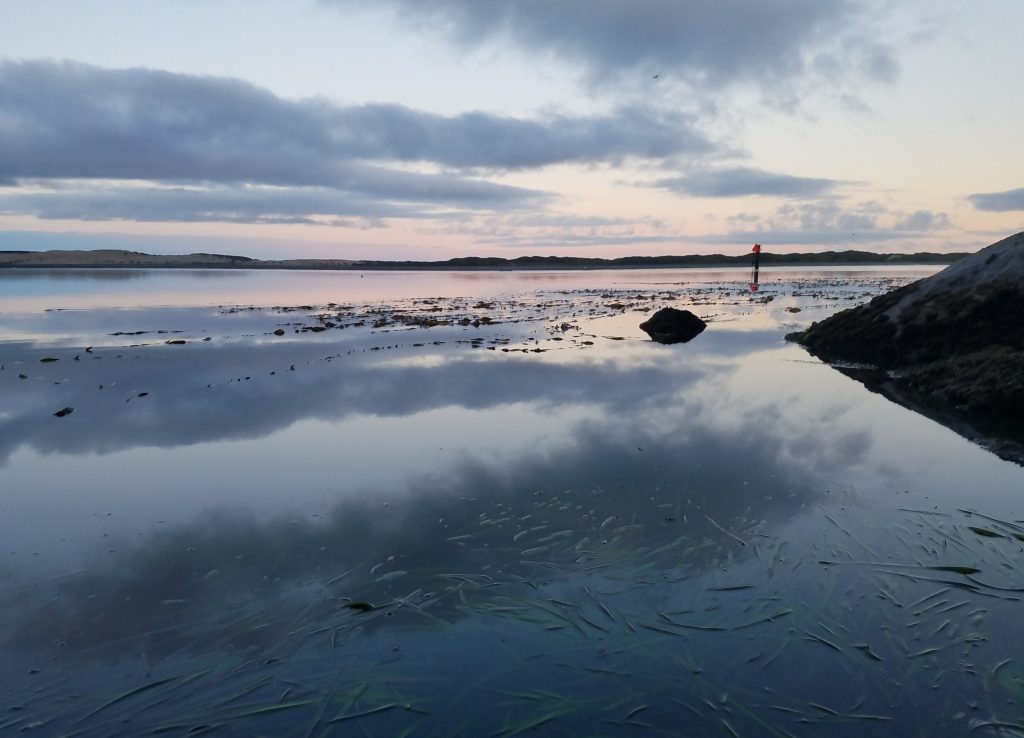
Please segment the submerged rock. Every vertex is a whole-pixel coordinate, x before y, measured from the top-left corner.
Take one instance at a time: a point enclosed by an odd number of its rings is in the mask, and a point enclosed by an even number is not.
[[[705,329],[706,323],[690,311],[667,307],[659,310],[649,319],[638,326],[643,330],[656,342],[666,344],[684,343],[690,341]]]
[[[787,339],[801,343],[812,353],[829,362],[855,363],[872,367],[844,370],[879,392],[915,410],[924,412],[970,437],[1020,445],[1018,460],[1024,460],[1024,427],[1019,420],[1024,410],[1024,232],[991,245],[936,274],[878,297],[859,307],[845,310],[800,332],[788,334]]]

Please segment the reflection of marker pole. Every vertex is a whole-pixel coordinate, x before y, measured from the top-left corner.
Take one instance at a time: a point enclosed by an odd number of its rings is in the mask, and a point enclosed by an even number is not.
[[[755,243],[752,249],[753,255],[753,265],[752,276],[750,284],[750,289],[753,293],[757,291],[759,282],[759,262],[761,250],[760,244]]]

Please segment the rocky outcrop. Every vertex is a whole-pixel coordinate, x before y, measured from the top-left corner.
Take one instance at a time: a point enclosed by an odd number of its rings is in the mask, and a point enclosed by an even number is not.
[[[980,438],[992,436],[1005,445],[1020,445],[1019,461],[1024,458],[1024,325],[1024,232],[991,245],[937,274],[878,297],[864,305],[841,312],[802,331],[786,336],[828,362],[859,365],[845,370],[891,398],[940,419],[961,432]]]
[[[669,307],[658,310],[650,319],[639,325],[655,342],[666,344],[684,343],[691,340],[705,329],[706,325],[704,321],[692,312]]]

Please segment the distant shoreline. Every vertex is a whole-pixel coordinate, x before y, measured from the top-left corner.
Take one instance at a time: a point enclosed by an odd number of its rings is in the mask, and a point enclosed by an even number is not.
[[[0,269],[206,269],[348,271],[521,271],[698,268],[734,268],[751,266],[751,255],[729,256],[721,254],[672,256],[645,256],[613,258],[530,256],[507,259],[496,257],[462,257],[441,261],[403,261],[312,259],[260,260],[247,257],[215,254],[155,255],[128,251],[102,250],[98,251],[0,251]],[[967,253],[942,253],[886,254],[857,251],[784,254],[761,253],[761,267],[785,266],[910,266],[947,265],[966,257]]]

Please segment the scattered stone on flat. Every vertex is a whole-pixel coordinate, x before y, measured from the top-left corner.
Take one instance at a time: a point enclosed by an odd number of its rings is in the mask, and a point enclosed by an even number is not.
[[[55,416],[61,418],[71,414],[75,409],[71,407],[66,407],[52,414]]]
[[[690,341],[705,329],[706,323],[692,312],[669,307],[658,310],[652,317],[638,326],[643,330],[656,342],[666,344],[684,343]]]
[[[275,330],[274,329],[273,334],[277,336],[283,336],[285,333],[284,329],[280,328],[279,328]]]
[[[58,361],[58,359],[54,357],[44,357],[40,359],[41,364],[42,363],[48,363]]]

